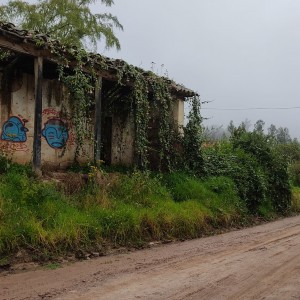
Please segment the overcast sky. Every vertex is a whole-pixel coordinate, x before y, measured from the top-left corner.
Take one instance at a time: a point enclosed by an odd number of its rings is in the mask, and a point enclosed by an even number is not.
[[[247,118],[254,124],[256,120],[263,119],[268,127],[272,122],[277,126],[288,127],[292,136],[300,138],[298,127],[300,109],[280,110],[211,110],[207,108],[258,108],[267,107],[271,108],[300,106],[299,100],[300,94],[300,0],[294,0],[131,0],[115,0],[115,5],[108,11],[118,17],[124,28],[124,32],[116,31],[121,43],[122,49],[118,52],[114,50],[100,51],[104,55],[125,60],[130,63],[146,69],[152,69],[159,75],[167,72],[170,78],[198,92],[203,101],[214,101],[203,106],[202,115],[209,118],[205,125],[222,125],[226,127],[231,119],[237,124]],[[96,4],[95,11],[103,11],[103,5]]]

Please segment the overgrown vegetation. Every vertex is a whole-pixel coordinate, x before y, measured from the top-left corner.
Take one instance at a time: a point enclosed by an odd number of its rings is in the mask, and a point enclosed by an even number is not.
[[[76,0],[71,1],[51,0],[38,0],[33,3],[33,1],[28,2],[15,0],[10,0],[5,4],[0,6],[0,17],[2,21],[8,22],[12,22],[26,30],[35,30],[48,35],[55,39],[59,39],[63,43],[80,47],[85,47],[96,49],[97,41],[101,41],[104,37],[107,48],[115,47],[119,50],[120,44],[114,32],[114,28],[123,30],[123,28],[116,16],[109,13],[92,13],[90,6],[97,1],[91,0],[86,0],[82,1]],[[109,7],[115,3],[111,0],[101,0],[102,4]]]
[[[59,44],[57,42],[50,39],[45,42],[43,39],[37,37],[36,43],[39,47],[48,46],[59,62],[58,67],[59,80],[63,83],[68,90],[71,109],[72,111],[72,121],[76,134],[76,144],[77,148],[75,161],[84,143],[88,140],[92,140],[90,127],[91,123],[91,109],[95,104],[94,94],[98,73],[105,72],[115,73],[116,85],[116,89],[121,88],[129,84],[130,88],[127,94],[122,95],[122,100],[114,99],[110,102],[109,112],[102,112],[102,116],[113,111],[118,111],[124,117],[133,116],[134,130],[135,163],[140,169],[145,170],[149,167],[149,154],[151,146],[151,141],[149,137],[149,129],[151,120],[158,124],[158,130],[154,138],[158,141],[158,161],[157,165],[160,170],[173,170],[178,163],[177,158],[177,154],[173,150],[174,144],[178,139],[178,125],[174,123],[173,112],[175,101],[172,92],[172,87],[175,83],[171,80],[165,77],[160,77],[150,71],[146,72],[142,69],[130,65],[124,61],[119,61],[112,63],[111,59],[89,53],[84,50]],[[192,111],[190,116],[191,120],[194,118],[192,115],[199,112],[200,99],[195,92],[190,91],[189,94],[194,96],[189,98],[195,110]],[[197,122],[202,120],[196,118],[193,126],[187,129],[191,135],[195,133],[192,131]]]
[[[21,249],[26,249],[34,259],[46,260],[75,251],[103,251],[110,246],[140,247],[151,241],[195,238],[209,234],[223,228],[250,224],[254,218],[272,219],[284,210],[274,202],[273,194],[282,184],[281,180],[276,186],[267,176],[264,169],[255,157],[239,149],[234,150],[233,146],[228,143],[205,150],[203,155],[206,168],[210,168],[210,174],[201,178],[181,171],[162,174],[155,174],[148,172],[135,171],[131,173],[108,173],[90,164],[81,168],[88,178],[87,182],[80,173],[67,173],[58,180],[49,178],[43,181],[35,177],[29,166],[22,166],[9,162],[3,157],[1,164],[6,163],[0,178],[0,256],[5,257],[15,253]],[[284,201],[284,209],[288,208],[296,212],[300,211],[299,188],[294,188],[292,201],[288,207]]]
[[[282,154],[278,151],[278,147],[272,143],[268,136],[259,131],[255,130],[251,132],[247,131],[243,125],[233,129],[229,140],[214,143],[205,149],[204,154],[206,170],[206,176],[221,175],[227,176],[233,179],[238,189],[240,197],[244,200],[249,210],[253,213],[261,212],[262,206],[268,205],[278,212],[284,213],[289,211],[291,203],[291,185],[289,173],[289,166],[288,162]]]
[[[83,186],[82,190],[73,193],[63,185],[56,185],[52,182],[42,182],[34,177],[28,168],[19,166],[13,164],[6,173],[1,175],[0,206],[0,252],[2,256],[25,248],[38,258],[46,258],[78,249],[100,248],[107,243],[114,245],[139,246],[154,240],[195,238],[211,232],[217,228],[245,222],[244,218],[245,208],[238,196],[233,183],[230,179],[214,177],[208,180],[200,180],[181,173],[166,174],[162,177],[148,173],[135,172],[131,174],[106,174],[92,167],[89,174],[89,184]]]
[[[200,176],[204,174],[204,165],[202,149],[202,144],[204,140],[202,124],[202,120],[200,112],[200,99],[197,97],[193,97],[190,102],[191,109],[188,116],[188,122],[184,130],[184,135],[182,139],[183,146],[184,152],[184,156],[183,154],[184,160],[183,167],[189,172],[191,172]]]
[[[146,71],[120,60],[114,61],[100,55],[91,53],[72,45],[55,40],[51,36],[46,36],[32,32],[32,39],[39,49],[45,49],[51,52],[57,64],[57,76],[67,89],[61,113],[72,116],[72,124],[75,130],[76,145],[75,158],[76,162],[84,143],[95,140],[91,133],[92,114],[95,104],[95,90],[99,76],[108,73],[115,81],[114,89],[124,91],[123,87],[127,86],[127,91],[120,96],[114,98],[108,106],[110,110],[122,112],[122,117],[132,116],[131,120],[134,124],[135,165],[144,171],[149,168],[149,155],[153,141],[157,142],[155,149],[157,157],[155,167],[160,170],[171,171],[183,165],[182,161],[178,161],[178,153],[173,150],[175,144],[184,145],[185,149],[190,147],[191,143],[198,144],[196,148],[201,146],[201,139],[199,133],[201,133],[200,100],[196,93],[176,84],[168,78],[159,76],[150,71]],[[183,141],[178,131],[178,126],[174,121],[173,113],[178,95],[178,90],[184,90],[183,94],[188,95],[193,107],[190,116],[190,122],[186,129],[186,137],[191,136]],[[24,17],[25,24],[37,21],[40,19],[35,20],[34,9],[53,4],[42,1],[37,5],[21,4],[11,0],[7,6],[0,7],[0,14],[17,17],[22,10],[28,10],[29,15]],[[190,160],[187,154],[185,164],[187,168],[194,168],[194,170],[201,165],[201,155],[197,156],[198,162]],[[155,136],[150,139],[150,122],[158,124]],[[113,1],[101,1],[110,6]],[[107,113],[111,111],[102,111],[102,118]],[[89,5],[91,1],[86,1],[84,5]],[[9,24],[8,27],[13,30],[13,25]],[[192,155],[196,156],[197,148]],[[76,2],[79,10],[81,5]],[[191,140],[197,136],[197,140]],[[65,108],[70,107],[71,111]],[[199,164],[194,166],[191,164]]]

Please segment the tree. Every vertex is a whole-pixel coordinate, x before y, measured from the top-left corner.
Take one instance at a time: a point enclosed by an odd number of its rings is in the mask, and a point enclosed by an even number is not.
[[[254,126],[254,131],[260,134],[263,134],[264,130],[265,121],[264,123],[264,121],[260,119],[260,120],[257,121]]]
[[[221,127],[223,126],[210,126],[212,127],[207,127],[203,128],[203,138],[206,140],[211,142],[218,141],[226,139],[226,131]]]
[[[272,123],[268,129],[268,134],[270,138],[275,139],[276,137],[277,128],[275,128],[277,127],[273,124]]]
[[[251,126],[251,122],[250,120],[246,118],[239,126],[240,129],[245,131],[248,132]]]
[[[278,144],[287,144],[291,142],[292,140],[289,133],[289,129],[285,127],[283,128],[284,127],[279,127],[277,130],[276,135],[276,139]]]
[[[120,44],[118,39],[115,35],[113,30],[114,28],[123,29],[116,16],[108,13],[93,14],[89,6],[97,1],[108,7],[114,4],[113,0],[39,0],[35,3],[31,4],[25,1],[14,0],[10,0],[7,5],[0,5],[0,20],[8,22],[12,22],[16,25],[28,30],[35,30],[49,35],[53,38],[58,40],[64,43],[81,47],[91,48],[96,51],[98,41],[105,37],[106,48],[110,48],[115,47],[120,50]]]
[[[236,128],[233,122],[233,120],[231,120],[227,128],[228,131],[230,135],[234,135],[233,134]]]

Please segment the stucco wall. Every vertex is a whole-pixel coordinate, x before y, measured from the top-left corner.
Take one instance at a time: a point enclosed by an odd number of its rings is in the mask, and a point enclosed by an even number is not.
[[[11,84],[11,93],[6,93],[2,91],[0,99],[1,103],[0,123],[1,127],[0,148],[4,151],[15,161],[21,163],[27,163],[32,160],[34,127],[34,79],[32,75],[27,74],[23,74],[14,78]],[[65,167],[73,162],[76,148],[75,143],[75,133],[71,119],[71,112],[66,98],[68,97],[62,85],[56,80],[50,80],[44,79],[43,84],[43,93],[42,134],[42,145],[41,149],[42,159],[42,164],[50,166]],[[93,143],[87,142],[81,157],[82,161],[93,159]]]
[[[176,99],[174,102],[173,110],[173,114],[175,122],[177,122],[179,127],[179,132],[183,133],[184,117],[184,101],[181,99]]]
[[[112,119],[112,138],[111,161],[111,165],[121,165],[128,166],[133,163],[134,155],[134,127],[133,116],[129,115],[126,119],[120,117],[115,114]]]
[[[28,163],[32,161],[33,151],[34,121],[34,111],[35,107],[34,92],[34,79],[33,75],[27,74],[12,75],[13,79],[5,84],[4,76],[0,75],[0,85],[1,89],[0,96],[0,149],[6,153],[15,161],[21,163]],[[50,167],[54,166],[63,168],[73,163],[75,155],[76,146],[75,142],[76,138],[74,127],[72,123],[72,113],[69,104],[72,99],[69,100],[69,95],[61,83],[57,80],[43,79],[42,116],[42,136],[41,155],[43,167]],[[117,115],[112,115],[111,138],[111,165],[131,165],[134,160],[134,127],[133,116],[129,115],[126,119]],[[180,99],[174,100],[173,113],[174,119],[179,125],[183,125],[184,119],[184,101]],[[92,140],[86,140],[85,147],[78,158],[81,162],[93,160],[94,146]],[[94,131],[92,123],[90,130],[92,136]]]
[[[26,163],[31,161],[32,155],[34,116],[34,94],[33,79],[25,75],[23,76],[17,76],[4,93],[2,85],[1,87],[1,115],[0,122],[1,126],[0,147],[10,157],[15,161],[22,163]],[[1,75],[1,86],[3,78]]]
[[[121,117],[114,115],[112,121],[112,138],[111,161],[112,165],[123,165],[128,166],[132,164],[134,160],[134,139],[135,135],[134,130],[134,123],[133,116],[129,115],[125,120]],[[179,132],[183,133],[184,117],[184,101],[181,99],[174,99],[172,110],[174,121],[178,123],[179,128]],[[152,129],[154,133],[154,137],[150,135],[150,139],[153,139],[150,144],[154,147],[157,147],[157,140],[158,129],[155,129],[156,124],[154,116],[152,125]],[[157,151],[154,151],[154,154],[150,155],[150,160],[154,165],[158,160],[154,157],[157,156]]]

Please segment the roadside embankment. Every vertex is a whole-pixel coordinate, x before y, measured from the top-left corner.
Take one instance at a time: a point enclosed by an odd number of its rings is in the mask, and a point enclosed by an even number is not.
[[[15,165],[0,177],[1,186],[0,193],[0,265],[4,266],[12,262],[24,259],[20,253],[25,253],[26,260],[46,261],[76,253],[77,258],[85,258],[84,253],[93,252],[104,254],[112,247],[140,248],[154,241],[184,240],[212,234],[231,227],[239,227],[250,225],[255,220],[265,220],[279,217],[272,207],[266,206],[259,210],[265,214],[257,215],[251,214],[239,196],[235,185],[232,180],[226,177],[212,177],[201,180],[183,173],[155,174],[136,172],[128,174],[102,172],[95,168],[88,174],[88,184],[79,173],[60,173],[40,179],[35,178],[26,167]],[[294,200],[294,210],[300,201]]]

